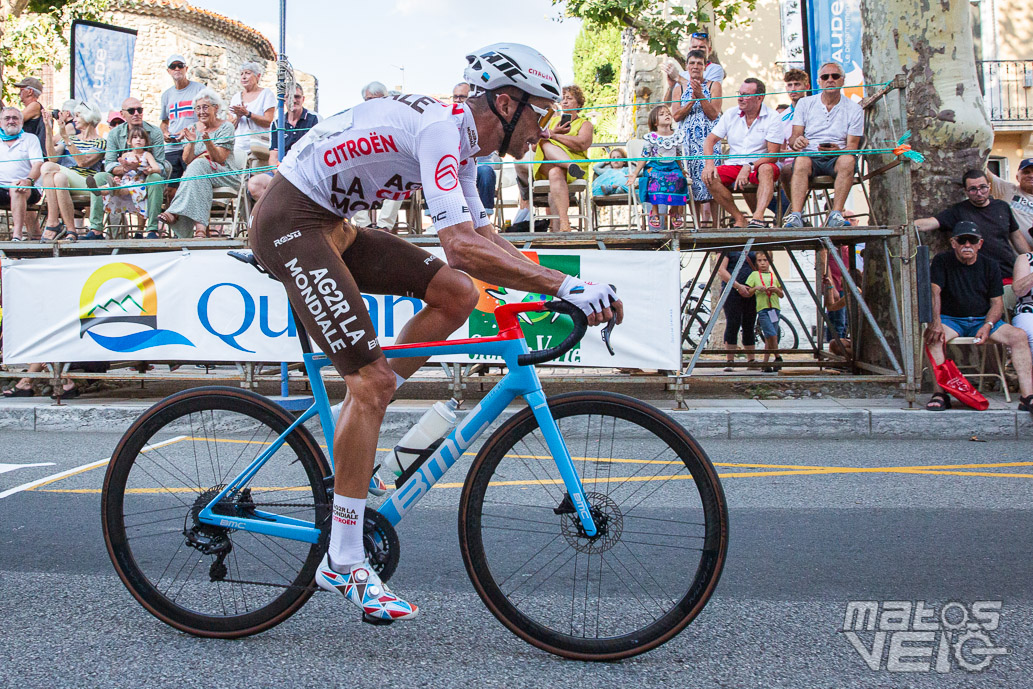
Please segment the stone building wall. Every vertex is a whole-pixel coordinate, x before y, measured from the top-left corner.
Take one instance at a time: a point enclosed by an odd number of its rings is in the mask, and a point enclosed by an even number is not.
[[[206,84],[227,100],[241,90],[239,75],[240,65],[247,61],[254,61],[267,66],[259,85],[275,89],[276,64],[271,44],[257,31],[249,29],[252,35],[240,29],[230,32],[208,25],[212,21],[205,15],[198,14],[198,21],[191,21],[189,8],[172,16],[147,14],[144,4],[144,13],[121,9],[106,14],[101,21],[138,31],[135,47],[131,92],[144,103],[146,119],[154,124],[158,121],[161,93],[173,84],[165,66],[169,54],[180,53],[187,59],[190,79]],[[314,76],[295,69],[296,80],[302,84],[306,95],[306,106],[311,110],[318,110],[318,81]],[[68,97],[69,76],[67,67],[54,75],[54,98],[55,106]]]

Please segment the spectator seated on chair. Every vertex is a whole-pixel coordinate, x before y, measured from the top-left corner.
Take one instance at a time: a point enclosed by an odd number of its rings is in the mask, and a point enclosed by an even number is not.
[[[237,170],[235,157],[233,153],[233,125],[225,119],[224,104],[220,96],[206,87],[194,99],[194,110],[198,118],[197,126],[183,131],[187,144],[183,152],[183,159],[187,167],[176,196],[167,210],[160,215],[161,220],[169,226],[177,237],[190,237],[199,238],[219,236],[219,232],[208,229],[215,187],[229,187],[236,189],[241,181],[239,175],[233,173]]]
[[[623,148],[617,147],[610,151],[609,156],[613,160],[593,165],[595,175],[592,186],[592,196],[603,196],[627,194],[629,189],[628,178],[630,167],[626,161],[627,153]]]
[[[643,160],[638,161],[629,178],[629,186],[637,186],[638,197],[643,204],[650,204],[648,220],[649,227],[654,230],[662,229],[660,209],[670,209],[670,224],[672,229],[680,229],[683,225],[683,211],[689,197],[689,184],[687,180],[687,166],[679,158],[687,155],[684,139],[684,130],[674,128],[674,119],[671,109],[665,105],[658,105],[651,110],[648,120],[650,131],[644,138],[645,144],[642,153]]]
[[[790,101],[790,105],[779,105],[777,109],[782,125],[782,131],[778,139],[773,136],[768,140],[779,144],[779,151],[784,154],[792,152],[789,143],[792,137],[793,127],[793,119],[796,107],[800,100],[809,94],[810,84],[810,79],[805,71],[798,69],[791,69],[783,75],[784,87]],[[790,185],[792,177],[793,163],[796,156],[781,155],[778,159],[780,177],[784,184],[778,189],[779,198],[772,201],[768,208],[780,218],[790,207],[790,201],[786,190]]]
[[[177,180],[183,176],[186,166],[182,154],[184,146],[183,130],[194,126],[198,121],[193,109],[193,102],[197,95],[206,86],[187,77],[188,69],[185,58],[179,54],[171,54],[166,62],[167,71],[173,82],[173,86],[164,91],[161,96],[161,122],[160,127],[164,136],[166,159],[171,165],[169,180]]]
[[[26,216],[28,206],[37,203],[41,198],[39,190],[33,185],[39,179],[43,158],[43,153],[37,137],[23,131],[22,111],[15,107],[5,107],[0,110],[0,205],[11,207],[12,241],[23,241],[22,229]]]
[[[148,149],[148,136],[142,127],[129,127],[127,147],[131,150],[125,152],[123,159],[128,163],[140,165],[127,170],[121,175],[113,175],[106,186],[100,188],[92,177],[86,179],[86,184],[93,192],[104,197],[105,210],[111,213],[127,214],[146,217],[147,187],[141,183],[150,175],[162,170]]]
[[[562,88],[562,97],[560,103],[563,112],[550,120],[543,136],[534,151],[534,162],[530,175],[535,180],[548,180],[550,185],[549,198],[550,215],[559,216],[551,221],[551,231],[571,231],[568,215],[570,199],[569,183],[577,179],[583,179],[587,172],[587,163],[575,162],[585,160],[593,139],[593,124],[580,114],[586,100],[582,91],[577,85],[569,85]],[[529,179],[528,165],[520,165],[517,169],[518,178]]]
[[[1028,252],[1017,257],[1013,267],[1013,281],[1012,286],[1016,299],[1012,322],[1014,326],[1026,333],[1031,349],[1033,349],[1033,252]]]
[[[128,134],[130,127],[142,127],[148,137],[148,151],[162,171],[149,173],[143,181],[146,182],[146,238],[158,238],[158,216],[161,211],[164,191],[164,181],[171,172],[171,165],[165,160],[164,135],[160,128],[144,121],[144,106],[138,99],[131,97],[123,101],[121,115],[124,122],[108,132],[105,147],[104,172],[99,172],[91,178],[97,187],[109,186],[113,176],[124,177],[129,170],[139,172],[145,162],[129,151]],[[105,207],[103,196],[95,193],[90,202],[90,229],[94,235],[102,235]]]
[[[763,81],[752,77],[744,80],[739,90],[737,106],[724,112],[704,142],[704,156],[713,156],[716,145],[723,139],[728,142],[730,158],[728,164],[716,166],[713,157],[706,158],[703,179],[715,201],[732,216],[735,227],[765,228],[764,214],[773,196],[775,183],[780,174],[774,154],[779,151],[779,144],[769,140],[781,137],[782,123],[775,113],[763,103],[766,91]],[[757,185],[756,193],[745,194],[746,202],[753,211],[753,217],[748,222],[734,201],[731,190],[742,191],[749,184]]]
[[[305,99],[304,91],[301,84],[296,84],[290,108],[284,115],[284,140],[285,154],[313,127],[321,120],[318,115],[309,111],[304,107]],[[263,173],[255,173],[248,181],[248,191],[256,202],[264,194],[274,175],[274,171],[267,171]],[[270,153],[268,165],[274,167],[278,166],[279,160],[279,139],[278,122],[274,121],[271,126]]]
[[[802,213],[810,188],[810,178],[818,176],[830,176],[834,178],[834,192],[832,206],[825,223],[827,227],[842,227],[847,225],[843,212],[854,178],[857,155],[837,151],[859,149],[864,132],[864,116],[862,107],[843,94],[842,90],[845,80],[845,71],[839,63],[829,62],[819,67],[818,86],[823,90],[817,95],[804,97],[798,101],[794,109],[793,130],[789,144],[791,151],[813,153],[813,156],[801,155],[794,160],[790,197],[791,210],[784,218],[783,227],[795,228],[804,227]]]
[[[984,243],[980,231],[974,222],[962,221],[955,225],[950,242],[953,250],[938,254],[932,261],[930,270],[933,316],[925,335],[925,343],[935,364],[942,364],[945,359],[945,344],[956,337],[973,337],[979,346],[991,341],[1010,347],[1012,361],[1017,375],[1020,389],[1019,409],[1033,413],[1033,368],[1029,343],[1025,332],[1004,322],[1003,289],[999,268],[994,262],[978,254]],[[950,401],[945,391],[939,388],[926,405],[929,410],[938,411],[951,408]]]
[[[1008,203],[991,197],[991,186],[984,171],[973,169],[965,172],[962,177],[962,185],[968,198],[945,209],[933,217],[917,219],[914,224],[919,231],[930,231],[938,229],[948,232],[955,230],[958,223],[964,221],[971,222],[978,226],[985,248],[980,254],[996,264],[1003,279],[1010,282],[1016,254],[1030,252],[1033,248],[1021,230]]]
[[[67,167],[51,160],[42,163],[40,185],[44,190],[47,202],[47,216],[42,236],[42,241],[53,241],[67,236],[78,240],[73,202],[69,188],[88,190],[87,180],[102,170],[106,140],[98,134],[97,127],[102,113],[88,105],[81,103],[74,106],[73,127],[66,127],[64,114],[59,113],[58,130],[62,140],[60,148],[71,162],[71,166]],[[52,152],[59,148],[53,140],[52,129],[48,126],[48,146]],[[90,232],[84,238],[101,240],[102,234]],[[44,111],[44,119],[50,119],[50,113]]]
[[[258,83],[263,73],[263,66],[256,62],[246,62],[241,66],[240,77],[241,90],[232,96],[229,107],[229,120],[235,126],[234,153],[236,160],[233,169],[241,169],[245,167],[248,155],[253,152],[261,156],[263,162],[268,157],[269,129],[275,120],[276,98],[271,89],[259,87]]]

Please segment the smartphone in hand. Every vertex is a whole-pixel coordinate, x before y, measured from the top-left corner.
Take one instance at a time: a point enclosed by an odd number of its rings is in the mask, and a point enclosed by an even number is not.
[[[560,119],[560,125],[566,125],[570,123],[573,117],[571,113],[564,113]]]

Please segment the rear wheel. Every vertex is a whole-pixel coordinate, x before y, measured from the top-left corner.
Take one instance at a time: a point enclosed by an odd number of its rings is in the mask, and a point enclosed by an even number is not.
[[[284,410],[256,394],[232,388],[211,387],[185,391],[161,401],[142,415],[122,438],[107,469],[102,495],[102,525],[107,549],[118,574],[133,596],[151,613],[172,626],[192,634],[216,637],[239,637],[267,630],[296,612],[312,594],[315,571],[326,549],[329,511],[328,492],[323,480],[331,474],[321,451],[308,431],[299,426],[238,493],[223,500],[215,511],[228,517],[259,518],[256,512],[287,516],[319,525],[323,532],[318,543],[313,544],[200,523],[198,513],[292,424],[294,419]]]
[[[607,393],[574,393],[549,399],[549,405],[582,480],[600,534],[587,538],[574,511],[539,426],[529,408],[511,418],[490,437],[472,465],[460,502],[459,536],[463,558],[476,590],[494,615],[514,633],[539,648],[566,657],[587,660],[615,660],[645,652],[672,638],[698,615],[717,584],[725,558],[728,534],[727,510],[717,474],[703,450],[683,428],[662,412],[633,398]]]

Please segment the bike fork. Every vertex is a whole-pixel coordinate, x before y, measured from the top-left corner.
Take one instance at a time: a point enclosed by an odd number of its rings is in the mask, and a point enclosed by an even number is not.
[[[563,480],[567,495],[578,515],[586,536],[593,537],[597,535],[598,529],[592,517],[582,483],[568,450],[549,408],[544,393],[540,389],[523,395],[530,406],[537,421]]]

